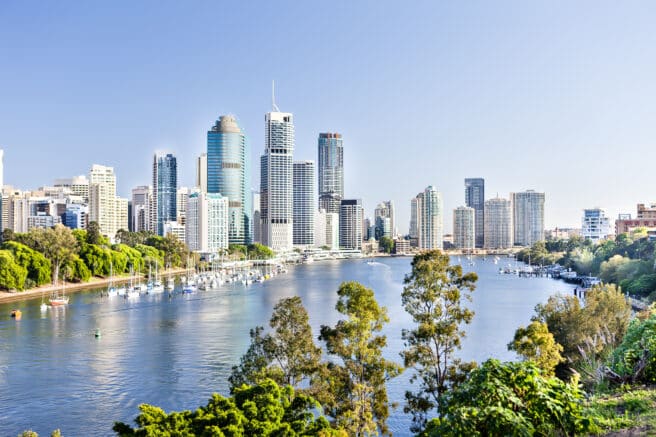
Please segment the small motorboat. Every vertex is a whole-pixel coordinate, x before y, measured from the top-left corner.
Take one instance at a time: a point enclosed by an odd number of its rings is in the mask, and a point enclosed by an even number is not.
[[[20,320],[22,316],[22,312],[20,310],[16,309],[15,309],[11,311],[11,317],[17,320]]]

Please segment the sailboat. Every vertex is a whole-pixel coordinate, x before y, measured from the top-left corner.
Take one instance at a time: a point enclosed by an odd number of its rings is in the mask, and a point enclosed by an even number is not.
[[[140,296],[140,292],[142,287],[141,284],[133,285],[134,276],[134,272],[132,267],[131,266],[130,273],[130,285],[126,293],[125,297],[128,298],[136,298]]]
[[[48,308],[48,305],[45,303],[44,298],[44,293],[42,293],[42,301],[40,305],[40,311],[42,312],[46,312]]]
[[[183,287],[182,292],[188,294],[193,293],[196,291],[196,287],[195,280],[192,279],[192,271],[190,266],[190,259],[189,257],[187,261],[188,269],[188,278],[187,284]]]
[[[159,279],[158,272],[158,264],[156,261],[155,278],[154,282],[149,282],[148,287],[148,293],[160,293],[164,292],[164,287],[162,283]]]
[[[54,288],[53,293],[50,298],[49,300],[50,306],[64,306],[68,304],[69,303],[69,299],[65,294],[65,277],[64,279],[62,289],[62,293],[60,296],[57,291],[57,287]]]
[[[108,286],[107,293],[108,297],[113,297],[118,295],[119,294],[117,289],[113,286],[113,265],[110,260],[110,280]]]

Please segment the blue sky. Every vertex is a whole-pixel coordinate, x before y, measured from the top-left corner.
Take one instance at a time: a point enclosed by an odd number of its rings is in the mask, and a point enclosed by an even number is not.
[[[464,177],[485,177],[487,198],[529,188],[547,192],[546,226],[579,226],[582,208],[603,205],[614,217],[619,211],[635,213],[635,203],[656,200],[653,171],[656,154],[656,39],[654,2],[578,1],[469,1],[419,1],[241,2],[237,1],[43,2],[4,0],[0,4],[0,147],[5,150],[5,183],[26,189],[52,183],[55,178],[87,173],[93,162],[116,167],[119,194],[127,196],[132,186],[149,183],[153,151],[166,149],[178,155],[181,185],[193,184],[196,156],[205,149],[206,131],[220,114],[235,114],[250,140],[254,189],[259,179],[258,159],[263,149],[263,114],[270,109],[271,80],[275,78],[278,107],[296,115],[296,159],[315,159],[318,132],[337,131],[344,135],[347,197],[362,197],[368,216],[380,200],[395,200],[399,230],[406,232],[410,198],[432,184],[444,194],[446,230],[451,229],[451,210],[464,202]]]

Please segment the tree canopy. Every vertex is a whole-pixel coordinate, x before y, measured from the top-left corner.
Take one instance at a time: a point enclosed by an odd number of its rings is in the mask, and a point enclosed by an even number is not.
[[[332,429],[326,417],[314,415],[315,409],[321,406],[311,397],[302,393],[296,393],[291,386],[281,387],[271,380],[267,379],[254,386],[244,385],[235,389],[233,395],[228,398],[214,393],[206,405],[192,411],[166,413],[161,408],[146,404],[139,405],[140,413],[135,420],[138,426],[134,428],[127,424],[120,422],[115,423],[113,429],[120,437],[143,436],[262,436],[315,436],[346,435]]]

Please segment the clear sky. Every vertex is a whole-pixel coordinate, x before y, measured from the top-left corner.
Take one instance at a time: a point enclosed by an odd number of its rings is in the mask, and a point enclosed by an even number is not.
[[[270,110],[271,79],[276,79],[277,104],[282,111],[295,113],[297,159],[316,159],[317,133],[334,130],[344,135],[346,196],[362,198],[368,216],[380,200],[392,199],[397,207],[398,230],[407,232],[410,199],[428,185],[437,186],[445,200],[445,228],[451,230],[452,209],[464,203],[464,177],[485,177],[487,198],[529,188],[546,192],[546,227],[579,226],[583,207],[605,206],[613,217],[620,211],[635,213],[635,203],[655,201],[654,164],[656,160],[656,2],[614,1],[266,1],[57,1],[1,0],[0,5],[0,147],[5,150],[5,183],[24,189],[50,184],[55,178],[87,173],[92,163],[115,166],[120,194],[127,197],[132,186],[149,183],[154,150],[169,150],[178,156],[181,185],[193,185],[196,157],[206,148],[206,131],[220,114],[235,114],[250,140],[254,189],[259,186],[259,161],[264,139],[264,113]]]

